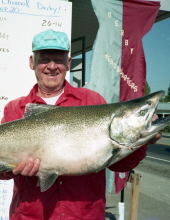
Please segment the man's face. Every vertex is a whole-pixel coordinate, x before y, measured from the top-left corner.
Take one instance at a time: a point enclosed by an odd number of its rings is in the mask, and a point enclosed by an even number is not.
[[[30,66],[35,72],[39,89],[47,93],[57,93],[57,91],[60,91],[63,87],[66,74],[66,73],[70,68],[71,62],[71,58],[68,58],[68,52],[60,50],[43,50],[35,52],[34,57],[30,56]]]

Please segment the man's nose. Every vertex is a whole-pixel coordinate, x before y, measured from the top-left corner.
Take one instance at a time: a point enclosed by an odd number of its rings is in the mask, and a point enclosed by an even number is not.
[[[57,67],[57,63],[56,63],[52,60],[48,63],[47,67],[51,69],[56,69]]]

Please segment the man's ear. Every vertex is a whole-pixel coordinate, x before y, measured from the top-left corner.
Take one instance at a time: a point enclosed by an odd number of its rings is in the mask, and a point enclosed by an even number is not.
[[[32,70],[34,70],[34,66],[33,57],[32,54],[29,59],[29,65]]]
[[[71,57],[68,58],[67,71],[69,71],[71,67],[71,63],[72,59]]]

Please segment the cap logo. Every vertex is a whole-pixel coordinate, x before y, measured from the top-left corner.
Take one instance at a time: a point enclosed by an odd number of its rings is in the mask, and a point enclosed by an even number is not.
[[[47,41],[48,40],[57,40],[55,36],[53,35],[50,35],[46,36],[45,40]]]

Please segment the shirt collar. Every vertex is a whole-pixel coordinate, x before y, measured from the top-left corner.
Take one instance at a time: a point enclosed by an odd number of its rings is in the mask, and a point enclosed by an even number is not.
[[[21,100],[21,107],[25,107],[27,103],[37,103],[46,104],[43,99],[40,98],[42,97],[37,96],[38,88],[38,84],[36,83],[33,87],[30,92],[25,98]],[[65,94],[66,97],[70,95],[72,95],[76,98],[82,100],[82,98],[80,94],[81,93],[77,93],[77,88],[74,87],[69,84],[67,80],[65,80],[64,85],[64,93],[61,95]]]
[[[65,81],[64,85],[65,83],[64,93],[66,96],[71,95],[72,95],[76,98],[82,100],[82,98],[80,94],[80,93],[77,92],[77,88],[74,87],[69,84],[67,80],[65,80]]]
[[[41,97],[37,96],[38,88],[38,84],[35,84],[28,95],[23,99],[21,101],[21,107],[25,107],[27,103],[38,103],[45,104],[44,100],[41,99]]]

